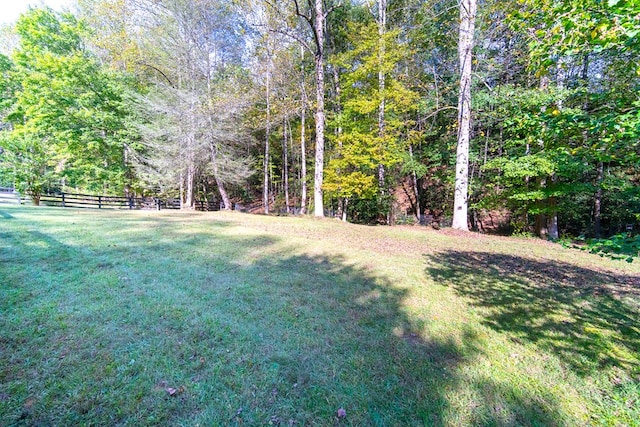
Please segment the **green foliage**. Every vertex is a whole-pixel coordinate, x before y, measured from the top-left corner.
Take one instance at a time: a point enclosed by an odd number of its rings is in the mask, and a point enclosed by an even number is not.
[[[531,35],[530,46],[534,66],[544,69],[552,65],[562,56],[576,55],[586,52],[600,53],[605,52],[617,54],[637,51],[640,46],[640,21],[638,17],[640,5],[636,0],[611,0],[607,1],[595,0],[581,1],[575,0],[558,2],[549,0],[522,0],[523,8],[512,13],[513,25],[524,24]],[[628,62],[629,69],[640,72],[640,63],[637,59]]]
[[[557,179],[552,182],[552,177],[558,178],[562,173],[558,144],[553,124],[560,112],[557,107],[563,93],[542,92],[535,90],[522,90],[515,87],[506,87],[495,93],[484,93],[477,97],[476,103],[481,119],[490,126],[492,122],[500,129],[496,133],[491,126],[485,131],[500,135],[508,154],[494,156],[482,166],[482,170],[489,173],[489,179],[493,186],[476,206],[480,207],[491,208],[502,206],[506,202],[511,209],[518,212],[542,212],[549,197],[557,197],[563,193]]]
[[[3,134],[3,167],[10,172],[18,185],[33,194],[39,193],[54,179],[69,186],[91,191],[121,192],[125,184],[128,166],[123,159],[124,153],[133,136],[128,125],[129,108],[122,96],[128,84],[123,77],[102,68],[97,59],[85,50],[83,40],[87,33],[84,25],[69,14],[58,14],[49,9],[32,9],[19,19],[15,29],[20,37],[20,48],[14,52],[12,67],[4,66],[9,83],[14,89],[14,98],[4,105],[6,118],[11,127]],[[40,181],[30,178],[41,174],[45,164],[49,171]],[[22,161],[26,158],[31,159],[27,164]],[[26,170],[28,164],[32,169],[30,173]]]
[[[640,257],[640,235],[633,235],[630,233],[620,233],[605,239],[578,239],[583,243],[578,245],[564,241],[563,245],[567,247],[575,248],[599,255],[602,257],[607,257],[616,260],[624,260],[631,263],[635,258]]]
[[[409,139],[409,132],[413,123],[409,118],[417,103],[417,94],[405,87],[402,76],[397,73],[397,64],[409,54],[405,46],[398,41],[399,31],[388,31],[380,37],[377,25],[371,23],[358,26],[351,24],[349,35],[349,50],[334,56],[332,64],[344,70],[340,82],[343,92],[340,101],[342,111],[334,116],[330,126],[341,130],[331,139],[334,149],[325,171],[324,189],[331,196],[342,198],[355,198],[362,200],[351,207],[356,216],[375,217],[386,211],[377,211],[366,214],[357,207],[388,209],[389,204],[376,201],[380,193],[386,192],[388,188],[381,188],[378,178],[378,168],[382,167],[388,170],[401,163],[406,157]],[[383,124],[380,123],[379,108],[384,103]],[[380,84],[380,74],[384,80],[384,90]],[[371,203],[363,202],[368,199]]]
[[[13,71],[14,65],[10,58],[0,53],[0,120],[2,120],[7,110],[15,100],[14,94],[15,88],[15,81],[10,77]]]
[[[32,61],[31,55],[37,52],[63,56],[76,51],[83,50],[83,37],[87,34],[85,26],[69,13],[58,14],[49,8],[36,8],[30,10],[21,16],[16,25],[16,31],[20,38],[21,51],[16,54],[26,65]]]
[[[30,196],[35,204],[39,204],[40,197],[50,186],[53,180],[55,166],[51,161],[52,154],[46,136],[37,137],[30,133],[19,129],[10,135],[6,132],[0,133],[0,146],[2,150],[0,159],[0,173],[16,186],[17,190]]]

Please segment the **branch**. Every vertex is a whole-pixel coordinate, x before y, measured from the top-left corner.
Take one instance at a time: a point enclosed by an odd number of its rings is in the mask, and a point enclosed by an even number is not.
[[[494,89],[490,87],[487,81],[483,79],[480,75],[475,72],[471,73],[474,75],[481,80],[481,81],[487,88],[491,93],[494,93]]]
[[[456,106],[447,106],[438,109],[430,114],[426,116],[421,119],[423,121],[425,121],[430,118],[434,116],[440,112],[446,110],[450,109],[454,109],[456,110],[459,108]]]
[[[156,67],[145,63],[141,61],[136,61],[136,64],[140,65],[145,66],[154,70],[161,74],[168,82],[171,86],[171,87],[175,89],[176,87],[172,81],[159,69]]]
[[[283,35],[293,39],[299,43],[308,51],[313,54],[314,53],[309,44],[306,40],[305,40],[299,35],[294,32],[290,31],[286,29],[279,29],[273,28],[265,24],[255,24],[254,27],[266,27],[269,32]]]
[[[309,25],[312,31],[316,47],[316,52],[311,52],[315,55],[322,51],[323,47],[319,41],[315,23],[310,17],[301,13],[300,10],[298,0],[293,0],[296,10],[296,15],[303,18]],[[310,0],[308,0],[309,5],[311,6]],[[324,29],[320,29],[320,31],[324,31]]]
[[[339,3],[330,8],[325,12],[324,16],[325,20],[332,12],[341,7],[345,4],[341,3],[343,2],[339,2]]]
[[[294,4],[295,4],[296,14],[297,16],[302,17],[313,29],[313,23],[312,18],[300,12],[300,10],[298,0],[293,0]]]
[[[311,53],[314,54],[314,52],[309,45],[304,39],[294,32],[288,30],[280,29],[274,29],[270,27],[272,26],[265,25],[270,32],[281,34],[291,38],[297,41],[306,49]],[[317,45],[317,39],[312,19],[306,15],[301,12],[299,7],[298,0],[293,0],[296,10],[296,16],[303,18],[311,28],[314,34],[314,38],[316,38],[316,47]],[[263,0],[267,5],[271,7],[285,24],[287,26],[286,22],[287,22],[286,18],[278,7],[269,0]]]

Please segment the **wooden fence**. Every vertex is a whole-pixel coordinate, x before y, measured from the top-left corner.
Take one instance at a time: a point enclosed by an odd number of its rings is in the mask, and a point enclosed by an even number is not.
[[[39,202],[43,205],[50,206],[80,208],[115,209],[139,209],[150,210],[173,209],[180,209],[180,203],[179,199],[163,199],[151,197],[142,198],[134,197],[105,196],[74,193],[69,193],[61,192],[61,193],[42,195]],[[219,208],[213,201],[196,201],[195,206],[196,210],[205,211],[209,211],[218,210]]]
[[[14,188],[6,187],[0,187],[0,203],[20,204],[22,200],[20,194]]]

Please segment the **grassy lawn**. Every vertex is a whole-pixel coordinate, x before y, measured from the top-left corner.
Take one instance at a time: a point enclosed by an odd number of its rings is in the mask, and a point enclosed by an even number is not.
[[[0,426],[282,425],[427,426],[580,426],[585,425],[640,426],[640,262],[618,262],[544,242],[413,228],[365,227],[324,220],[254,216],[232,213],[128,212],[0,206]]]

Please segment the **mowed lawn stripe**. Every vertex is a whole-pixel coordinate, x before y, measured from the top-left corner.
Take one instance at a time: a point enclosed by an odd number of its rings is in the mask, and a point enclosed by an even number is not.
[[[3,206],[0,221],[0,425],[568,425],[639,425],[640,330],[638,323],[638,265],[616,262],[545,242],[430,230],[414,227],[366,227],[325,220],[255,216],[224,212],[210,213],[101,211]]]

